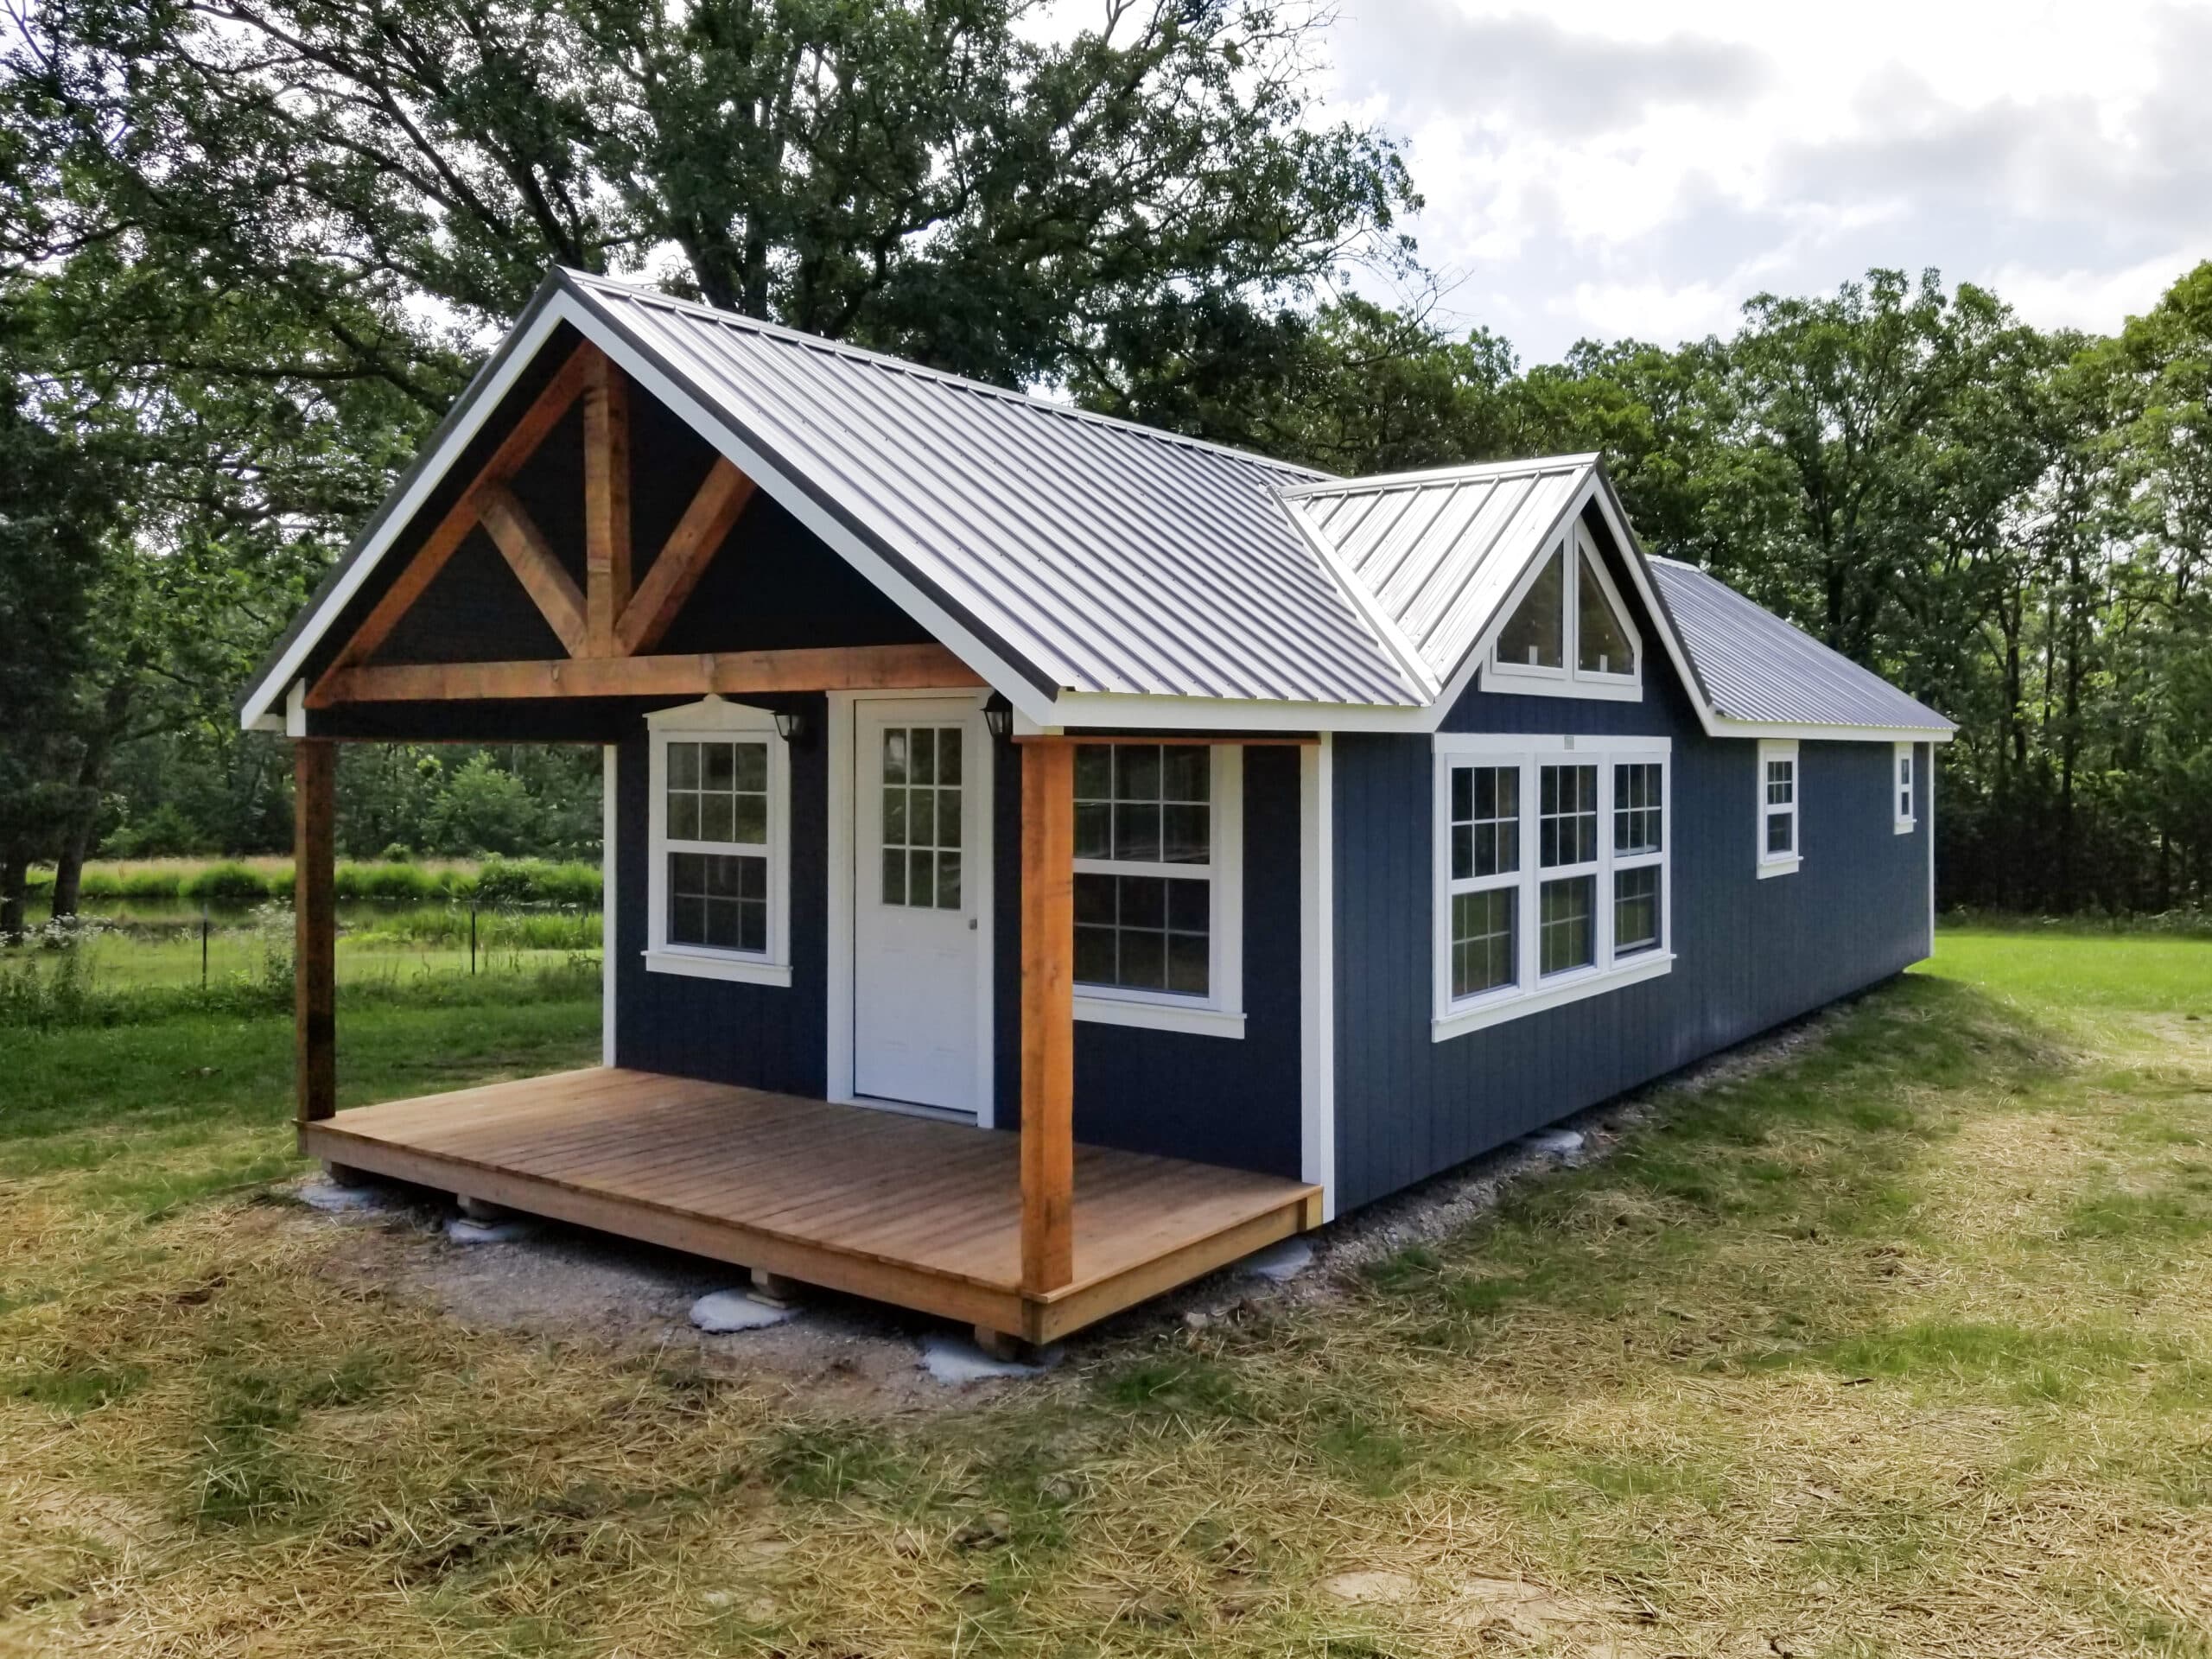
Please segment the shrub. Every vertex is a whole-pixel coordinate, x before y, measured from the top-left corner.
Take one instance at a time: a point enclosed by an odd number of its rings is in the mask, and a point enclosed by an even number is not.
[[[127,859],[184,855],[211,849],[211,838],[173,802],[163,802],[142,819],[120,824],[103,842],[102,850],[107,856]]]
[[[424,902],[440,900],[445,894],[438,875],[411,863],[394,864],[346,864],[339,866],[334,875],[334,890],[340,898]]]
[[[456,883],[455,896],[471,896],[486,904],[526,903],[531,902],[593,906],[601,899],[601,872],[595,867],[579,862],[556,864],[539,860],[493,860],[486,861],[478,873],[472,894],[464,894]]]
[[[119,880],[115,895],[129,899],[175,899],[181,895],[183,877],[175,869],[147,869],[130,872]],[[258,897],[261,892],[257,883],[255,896]]]
[[[245,866],[235,863],[223,863],[212,866],[183,880],[177,888],[181,897],[200,901],[224,903],[258,902],[270,897],[270,885],[267,877]]]
[[[413,851],[404,842],[395,842],[387,845],[378,856],[381,861],[389,863],[403,863],[410,861],[413,856]]]

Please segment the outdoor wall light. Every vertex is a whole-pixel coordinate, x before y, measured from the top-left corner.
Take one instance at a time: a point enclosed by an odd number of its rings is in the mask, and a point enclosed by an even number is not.
[[[1010,735],[1013,710],[1010,702],[1002,694],[994,693],[984,704],[983,712],[988,729],[994,739],[1003,741]]]
[[[779,735],[789,745],[797,745],[804,740],[807,734],[807,723],[804,716],[800,711],[786,709],[776,711],[773,717]]]

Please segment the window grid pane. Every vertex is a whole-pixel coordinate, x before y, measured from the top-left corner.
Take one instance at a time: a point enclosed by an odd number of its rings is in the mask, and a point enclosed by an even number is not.
[[[1596,765],[1543,766],[1540,774],[1540,863],[1547,868],[1574,866],[1595,861],[1599,856]]]
[[[1541,974],[1549,975],[1592,964],[1595,959],[1594,911],[1596,877],[1587,875],[1547,881],[1541,885],[1540,899],[1539,968]]]
[[[1519,868],[1519,772],[1516,766],[1453,767],[1452,774],[1451,872],[1454,881],[1510,874]]]
[[[1656,865],[1618,872],[1615,876],[1614,912],[1614,946],[1616,956],[1656,947],[1660,936],[1660,868]]]
[[[1079,745],[1077,754],[1075,855],[1078,860],[1208,865],[1211,854],[1211,753],[1202,745]]]
[[[668,938],[671,944],[759,953],[767,950],[767,862],[765,857],[749,855],[718,855],[680,852],[669,854],[668,877],[669,897]]]
[[[1787,805],[1794,803],[1795,760],[1770,760],[1766,766],[1766,799],[1769,805]]]
[[[768,757],[766,741],[685,741],[667,743],[665,764],[665,832],[671,840],[764,847],[767,840],[768,793]]]
[[[1465,997],[1512,983],[1516,977],[1516,925],[1518,893],[1509,887],[1452,895],[1452,963],[1453,997]]]
[[[1618,854],[1649,854],[1662,850],[1662,766],[1656,763],[1617,764],[1614,768],[1614,851]]]
[[[1204,996],[1210,992],[1211,883],[1204,877],[1179,878],[1078,872],[1075,877],[1075,978],[1078,982],[1110,988]]]
[[[964,732],[959,726],[893,728],[885,729],[881,760],[882,904],[894,906],[957,910],[962,906],[963,775]]]

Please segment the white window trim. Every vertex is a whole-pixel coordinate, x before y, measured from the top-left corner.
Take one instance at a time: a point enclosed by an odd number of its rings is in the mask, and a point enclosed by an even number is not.
[[[771,711],[710,696],[697,702],[656,712],[647,717],[650,748],[647,946],[643,954],[648,971],[785,988],[792,983],[789,944],[790,761],[787,744],[779,736]],[[667,937],[667,861],[671,849],[666,830],[666,753],[669,741],[720,737],[750,741],[766,735],[768,765],[768,925],[766,950],[757,953],[671,944]],[[705,843],[684,843],[712,851]]]
[[[1594,541],[1579,521],[1569,532],[1528,567],[1499,610],[1498,620],[1479,646],[1481,688],[1486,691],[1603,700],[1640,701],[1643,690],[1643,641]],[[1561,666],[1554,668],[1507,662],[1497,656],[1497,640],[1543,570],[1564,546],[1570,556],[1562,572]],[[1591,570],[1631,646],[1632,665],[1630,673],[1600,673],[1579,668],[1580,571],[1586,563]]]
[[[1916,826],[1916,813],[1915,804],[1916,759],[1916,744],[1901,741],[1894,745],[1891,785],[1894,812],[1893,829],[1897,835],[1910,835]]]
[[[1206,873],[1211,890],[1209,995],[1204,996],[1077,983],[1073,997],[1075,1018],[1087,1022],[1242,1039],[1246,1032],[1243,1001],[1243,750],[1240,745],[1217,744],[1210,747],[1210,849]],[[1075,873],[1194,878],[1198,870],[1192,865],[1077,859]],[[1173,747],[1173,734],[1163,734],[1162,741]]]
[[[1541,736],[1445,733],[1435,737],[1433,791],[1433,1040],[1440,1041],[1668,974],[1674,964],[1671,867],[1675,830],[1672,810],[1671,739],[1649,736]],[[1516,893],[1516,982],[1461,999],[1451,995],[1451,958],[1450,774],[1454,765],[1519,766],[1521,868],[1514,877],[1471,885],[1514,887]],[[1594,765],[1598,770],[1599,855],[1595,863],[1547,871],[1540,866],[1541,766],[1569,763]],[[1593,965],[1546,976],[1538,974],[1542,881],[1579,873],[1596,877]],[[1613,850],[1613,765],[1656,762],[1662,767],[1662,842],[1659,853],[1616,855]],[[1649,865],[1661,869],[1659,943],[1617,957],[1614,948],[1612,878],[1615,871]]]
[[[1761,740],[1758,747],[1755,780],[1757,876],[1763,879],[1796,873],[1802,862],[1803,805],[1803,769],[1796,740]],[[1792,798],[1788,806],[1770,806],[1766,798],[1768,762],[1786,760],[1791,764]],[[1792,819],[1791,851],[1784,855],[1768,852],[1768,822],[1770,817],[1787,815]]]

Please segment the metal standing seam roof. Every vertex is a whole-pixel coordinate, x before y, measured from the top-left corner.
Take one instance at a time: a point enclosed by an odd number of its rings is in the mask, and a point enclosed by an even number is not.
[[[827,493],[913,576],[1054,685],[1077,691],[1414,707],[1427,701],[1282,511],[1278,491],[1326,476],[946,375],[606,279],[567,272],[569,290],[782,463]]]
[[[1295,486],[1285,492],[1286,501],[1415,652],[1438,686],[1450,680],[1533,557],[1547,549],[1599,464],[1594,454],[1455,467],[1384,479]]]
[[[1949,733],[1955,724],[1862,666],[1809,636],[1696,567],[1671,559],[1652,558],[1648,560],[1660,594],[1714,713],[1726,719],[1753,722],[1895,729],[1902,733]]]

